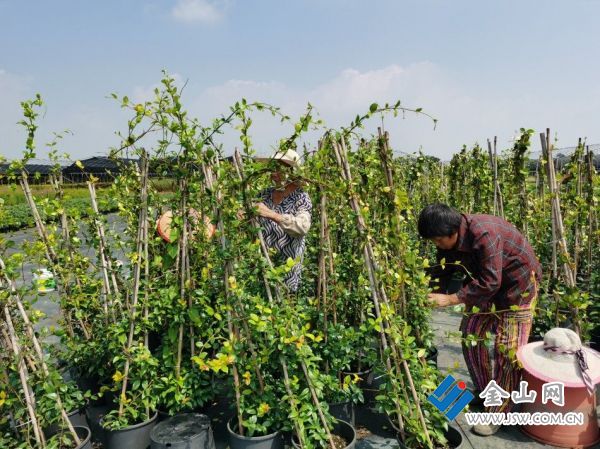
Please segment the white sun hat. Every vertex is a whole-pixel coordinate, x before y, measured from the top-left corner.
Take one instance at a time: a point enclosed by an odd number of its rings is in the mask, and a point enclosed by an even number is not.
[[[289,149],[283,152],[279,151],[275,153],[272,157],[259,157],[255,158],[256,161],[265,162],[275,160],[283,163],[294,168],[300,167],[301,163],[301,159],[298,153],[293,150]]]
[[[566,387],[587,387],[593,395],[593,387],[600,382],[600,353],[589,348],[582,346],[579,336],[573,330],[562,328],[553,328],[546,333],[543,342],[536,342],[520,347],[517,353],[517,357],[526,371],[545,382],[563,382]]]

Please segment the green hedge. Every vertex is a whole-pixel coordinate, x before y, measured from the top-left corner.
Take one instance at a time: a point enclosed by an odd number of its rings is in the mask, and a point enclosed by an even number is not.
[[[0,232],[12,231],[35,226],[32,214],[27,204],[19,204],[4,206],[0,205]],[[92,212],[89,198],[73,198],[65,201],[66,207],[70,216],[87,216]],[[113,212],[117,210],[117,204],[109,198],[98,198],[98,207],[101,213]],[[40,213],[42,219],[46,219],[44,212],[40,207]]]

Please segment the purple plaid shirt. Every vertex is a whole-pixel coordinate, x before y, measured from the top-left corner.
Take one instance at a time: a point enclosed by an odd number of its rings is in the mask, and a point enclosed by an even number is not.
[[[463,214],[456,247],[449,251],[438,250],[438,259],[445,257],[448,262],[458,260],[467,267],[473,278],[457,292],[458,298],[468,306],[476,306],[482,310],[487,310],[492,303],[496,305],[497,310],[508,308],[513,305],[527,306],[535,296],[535,285],[532,279],[532,272],[535,273],[537,285],[541,279],[541,266],[531,246],[517,228],[502,218],[490,215],[473,215]]]

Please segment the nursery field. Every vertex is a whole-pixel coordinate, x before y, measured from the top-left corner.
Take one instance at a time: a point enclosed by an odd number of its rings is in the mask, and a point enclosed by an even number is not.
[[[436,121],[424,111],[397,103],[371,106],[346,127],[327,129],[309,104],[303,116],[292,119],[272,105],[242,100],[207,125],[189,116],[174,80],[166,75],[153,100],[142,104],[114,95],[117,105],[130,113],[126,132],[110,155],[136,154],[140,163],[124,167],[113,183],[98,191],[94,176],[76,193],[54,176],[50,191],[33,191],[22,168],[34,157],[56,158],[56,149],[36,145],[35,135],[42,98],[23,102],[24,126],[28,136],[23,158],[12,162],[7,180],[26,202],[8,199],[0,204],[0,217],[15,217],[18,205],[36,228],[0,235],[0,379],[0,448],[90,448],[90,438],[109,449],[146,449],[156,435],[151,431],[169,416],[200,412],[214,419],[221,443],[235,449],[263,447],[352,448],[362,419],[371,420],[387,439],[364,439],[362,444],[428,449],[457,447],[448,418],[426,399],[447,375],[434,363],[438,348],[445,345],[432,314],[440,318],[428,299],[437,279],[461,268],[471,277],[460,260],[437,259],[434,245],[418,237],[417,217],[424,206],[443,201],[464,213],[484,213],[505,217],[527,237],[542,264],[532,335],[541,336],[554,326],[570,327],[589,345],[597,345],[600,334],[600,229],[598,221],[600,184],[588,146],[581,140],[564,169],[555,168],[549,129],[539,133],[524,128],[510,148],[498,149],[495,142],[458,151],[448,164],[422,153],[396,156],[384,128],[366,131],[385,118]],[[301,186],[293,195],[302,195],[298,211],[308,215],[311,223],[304,240],[299,230],[276,234],[263,203],[289,185]],[[276,139],[277,155],[299,153],[301,160],[290,170],[275,158],[259,158],[252,142],[253,118],[266,114],[283,123],[290,132]],[[57,290],[41,297],[31,275],[40,266],[52,271]],[[460,358],[460,345],[486,345],[495,337],[458,336],[451,349]],[[535,138],[543,148],[535,173],[529,173],[529,154]],[[171,228],[159,235],[155,225],[166,210],[172,212]],[[224,149],[221,138],[233,132],[240,148]],[[499,314],[504,311],[482,306],[469,313]],[[153,447],[166,447],[182,436],[172,432],[170,442],[152,442]],[[150,165],[158,175],[169,173],[167,195],[163,178],[150,176]],[[444,312],[455,318],[465,312],[458,307]],[[279,248],[280,242],[289,242],[290,253]],[[311,144],[308,135],[321,136]]]

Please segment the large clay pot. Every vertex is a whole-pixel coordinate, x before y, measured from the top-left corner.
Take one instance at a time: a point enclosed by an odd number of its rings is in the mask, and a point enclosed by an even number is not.
[[[595,399],[595,395],[590,395],[585,387],[571,387],[565,384],[564,393],[564,406],[560,406],[551,401],[542,405],[542,387],[547,382],[525,370],[523,374],[523,380],[528,382],[528,390],[537,392],[535,403],[522,403],[522,412],[534,413],[539,412],[559,413],[564,414],[568,412],[582,412],[584,419],[582,425],[541,425],[521,426],[521,430],[530,437],[542,443],[555,446],[580,449],[592,446],[600,441],[600,430],[598,426]]]

